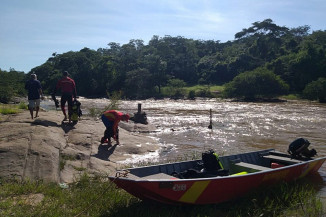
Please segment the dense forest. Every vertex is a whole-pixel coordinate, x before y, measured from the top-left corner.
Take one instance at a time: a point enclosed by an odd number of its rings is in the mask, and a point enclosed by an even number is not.
[[[78,95],[89,97],[109,96],[118,91],[121,97],[131,99],[180,95],[178,91],[169,94],[163,93],[162,89],[169,87],[174,87],[178,88],[186,86],[203,85],[211,86],[216,85],[224,85],[223,96],[239,98],[274,97],[289,93],[296,94],[311,100],[326,101],[326,31],[322,30],[311,32],[309,25],[290,28],[276,25],[270,18],[261,22],[257,22],[235,34],[234,40],[223,43],[212,40],[198,40],[188,39],[180,36],[176,37],[168,36],[161,37],[154,35],[147,45],[140,39],[132,39],[128,44],[108,43],[108,47],[95,50],[84,48],[77,52],[72,51],[61,54],[53,53],[44,64],[36,67],[26,74],[17,72],[13,69],[8,72],[0,70],[1,79],[0,96],[8,92],[10,96],[23,93],[22,85],[31,73],[36,73],[46,93],[51,93],[57,81],[61,76],[63,71],[68,71],[76,83]],[[0,97],[0,101],[6,101],[5,97]]]

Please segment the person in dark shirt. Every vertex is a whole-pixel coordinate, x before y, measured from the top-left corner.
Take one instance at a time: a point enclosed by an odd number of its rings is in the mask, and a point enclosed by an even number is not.
[[[76,99],[76,94],[77,96],[76,90],[76,86],[74,80],[69,77],[68,76],[68,72],[66,71],[63,72],[63,77],[57,82],[56,87],[53,94],[57,93],[56,92],[56,90],[61,90],[61,99],[60,103],[61,105],[61,109],[64,115],[64,117],[63,121],[65,121],[67,120],[67,116],[66,112],[65,107],[66,102],[68,102],[68,111],[69,123],[71,123],[72,107],[72,103],[73,97],[75,101]]]
[[[37,78],[36,74],[31,74],[31,78],[30,80],[26,82],[25,87],[28,91],[28,98],[29,104],[28,106],[31,116],[32,119],[38,117],[38,115],[40,104],[40,100],[43,96],[41,95],[43,94],[41,85],[40,81],[37,80]],[[33,115],[34,107],[36,112],[35,117],[33,117]]]

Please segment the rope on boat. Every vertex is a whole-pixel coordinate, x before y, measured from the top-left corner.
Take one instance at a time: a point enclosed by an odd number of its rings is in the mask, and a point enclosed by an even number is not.
[[[115,176],[116,178],[123,177],[127,177],[127,175],[131,172],[128,170],[120,170],[122,171],[117,171]]]

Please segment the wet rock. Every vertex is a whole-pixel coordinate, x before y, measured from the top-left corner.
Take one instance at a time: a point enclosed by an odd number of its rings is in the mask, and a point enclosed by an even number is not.
[[[77,180],[85,171],[91,174],[102,174],[115,173],[116,168],[119,166],[116,162],[127,159],[130,155],[135,153],[144,154],[151,150],[155,150],[159,147],[156,141],[142,133],[148,131],[155,130],[153,126],[141,125],[146,127],[137,127],[137,124],[130,122],[120,125],[120,146],[113,146],[111,147],[100,145],[100,139],[103,135],[105,129],[103,123],[95,120],[89,117],[84,117],[74,126],[61,125],[62,113],[58,111],[40,111],[39,118],[32,120],[28,111],[24,112],[1,119],[0,124],[1,131],[0,140],[0,177],[23,180],[27,179],[61,183],[69,183]]]

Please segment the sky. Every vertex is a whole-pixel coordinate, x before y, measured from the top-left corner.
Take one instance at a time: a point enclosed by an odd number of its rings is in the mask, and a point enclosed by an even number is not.
[[[173,37],[180,36],[190,39],[201,40],[213,40],[223,42],[234,40],[234,35],[243,29],[249,27],[255,22],[260,22],[266,19],[272,19],[276,25],[293,28],[305,25],[309,25],[312,31],[325,30],[326,10],[326,0],[192,0],[0,0],[0,69],[7,71],[11,69],[28,73],[33,68],[43,64],[55,53],[60,54],[71,51],[78,51],[86,47],[95,50],[99,48],[107,48],[110,41],[121,45],[126,44],[132,39],[142,39],[146,45],[154,35],[161,37],[168,35]]]

